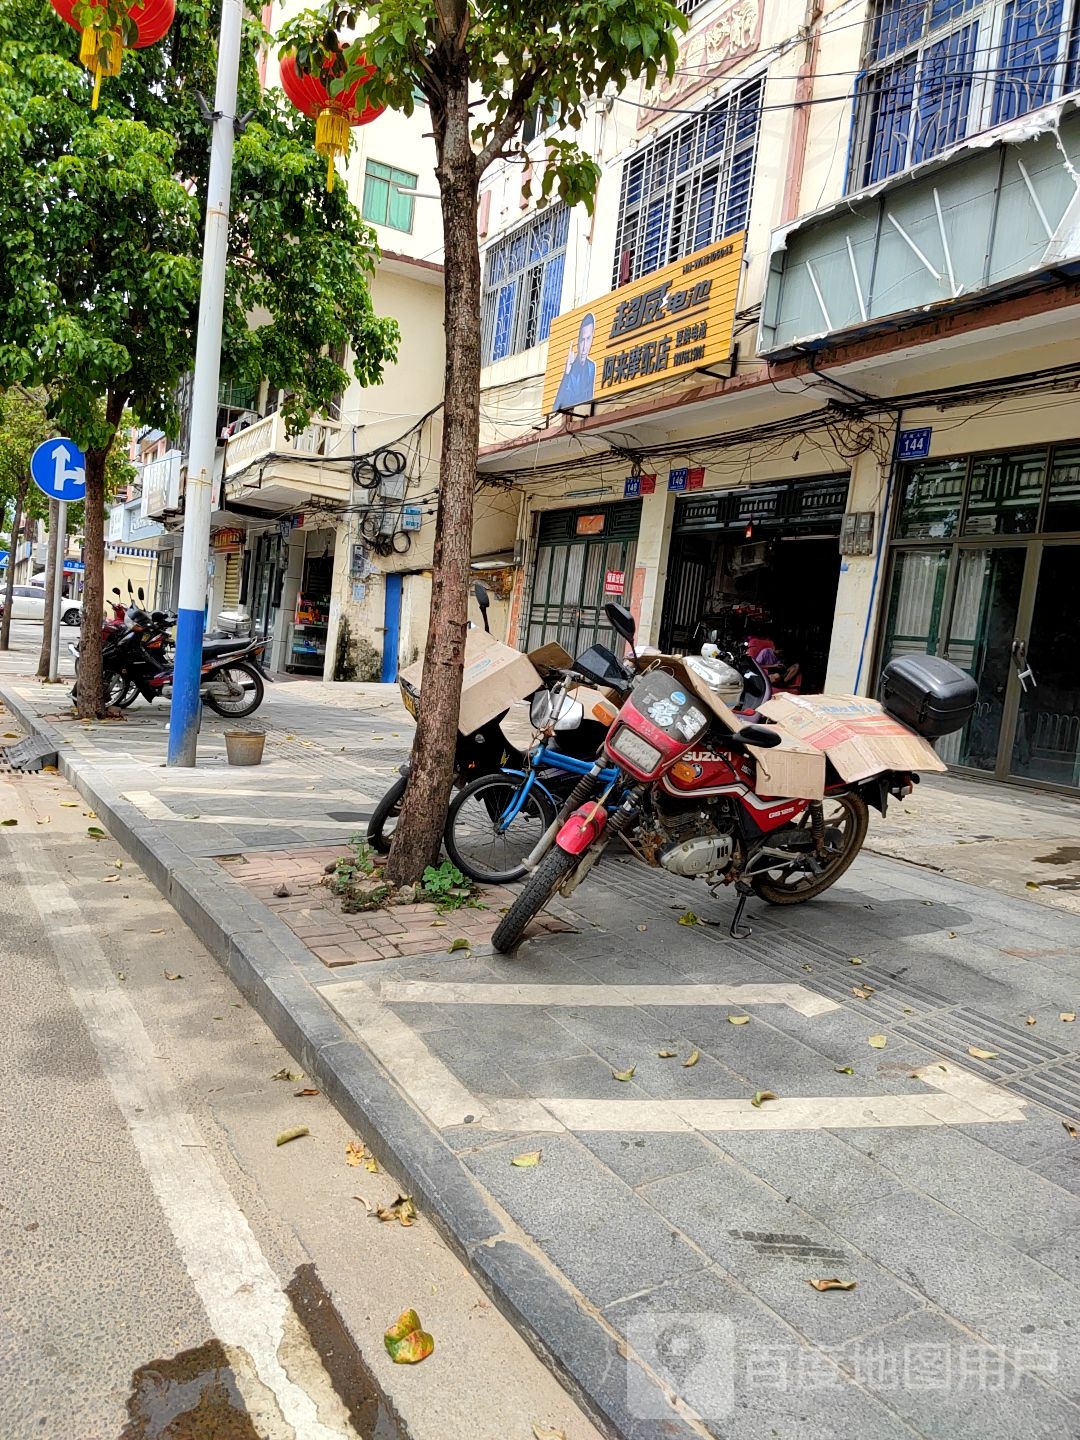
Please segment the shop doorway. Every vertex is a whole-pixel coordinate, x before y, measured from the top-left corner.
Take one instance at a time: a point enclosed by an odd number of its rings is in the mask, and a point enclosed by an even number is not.
[[[999,778],[1080,788],[1080,672],[1075,663],[1075,637],[1080,631],[1080,594],[1075,581],[1080,561],[1080,446],[933,461],[902,469],[879,665],[897,655],[924,651],[950,659],[971,674],[979,687],[975,715],[965,731],[937,742],[939,752],[948,763]],[[930,547],[923,542],[931,535],[939,541]]]
[[[335,531],[327,529],[307,532],[301,581],[289,630],[286,655],[286,670],[291,673],[323,676],[325,670],[335,547]]]
[[[723,648],[735,648],[752,636],[770,639],[788,665],[797,664],[803,690],[821,691],[827,668],[839,575],[839,532],[846,501],[847,477],[834,478],[681,499],[677,508],[661,629],[660,648],[670,653],[694,653],[714,632]]]
[[[607,622],[602,606],[610,600],[630,604],[640,515],[640,501],[586,510],[549,511],[539,517],[536,561],[527,616],[524,650],[529,651],[549,642],[557,642],[574,657],[597,642],[621,652],[623,645]]]

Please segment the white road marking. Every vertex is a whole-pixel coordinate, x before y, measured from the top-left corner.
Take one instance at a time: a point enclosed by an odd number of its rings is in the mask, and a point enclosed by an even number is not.
[[[651,1006],[656,1007],[711,1007],[783,1004],[804,1016],[814,1017],[840,1008],[839,1003],[795,983],[672,985],[447,983],[383,980],[379,997],[388,1004],[413,1003],[595,1007]]]
[[[353,981],[322,986],[319,991],[386,1067],[414,1105],[438,1128],[472,1124],[483,1130],[536,1133],[598,1131],[662,1133],[876,1128],[1022,1122],[1025,1101],[958,1067],[935,1062],[911,1073],[929,1086],[928,1092],[901,1095],[793,1097],[754,1106],[746,1099],[637,1098],[583,1099],[564,1097],[481,1099],[470,1092],[416,1031],[392,1012],[392,1003],[500,1003],[503,992],[511,992],[510,1004],[582,1005],[677,1004],[674,995],[706,992],[723,998],[682,1002],[688,1004],[803,1003],[799,993],[801,985],[624,987],[403,982],[386,980],[377,983]],[[820,1014],[838,1008],[836,1002],[804,992],[809,1008],[801,1013]],[[731,1000],[732,992],[770,992],[766,998]],[[658,992],[663,998],[640,1003],[625,997]]]
[[[214,825],[256,827],[260,830],[318,828],[321,832],[336,827],[347,833],[355,831],[358,822],[334,820],[327,816],[309,818],[297,817],[285,819],[264,817],[254,814],[241,815],[201,814],[193,815],[174,810],[155,794],[143,791],[131,791],[121,796],[135,806],[147,819],[173,822],[204,823]],[[366,798],[355,795],[351,798],[358,803],[367,803]],[[312,800],[312,795],[297,795],[290,798]]]
[[[16,849],[15,861],[90,1037],[216,1337],[226,1346],[237,1346],[251,1357],[260,1381],[272,1395],[281,1416],[262,1415],[275,1437],[282,1435],[282,1419],[296,1440],[344,1440],[355,1435],[327,1380],[322,1416],[311,1396],[291,1379],[280,1358],[283,1341],[289,1350],[303,1338],[289,1302],[208,1149],[192,1116],[183,1110],[169,1076],[132,1004],[125,996],[96,939],[40,841],[31,836]],[[253,1414],[266,1409],[265,1401],[245,1394]],[[310,1367],[322,1365],[305,1340]]]

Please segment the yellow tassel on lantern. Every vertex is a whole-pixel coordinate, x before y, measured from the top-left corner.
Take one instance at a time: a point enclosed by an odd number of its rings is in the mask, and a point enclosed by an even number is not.
[[[315,146],[318,153],[328,156],[327,183],[327,190],[332,193],[334,182],[336,155],[347,155],[350,143],[350,129],[345,116],[326,107],[319,113],[316,123]]]
[[[120,73],[122,57],[122,45],[120,33],[116,30],[99,30],[92,27],[83,27],[81,34],[79,60],[94,77],[94,85],[91,106],[92,110],[97,110],[102,77],[114,77]]]

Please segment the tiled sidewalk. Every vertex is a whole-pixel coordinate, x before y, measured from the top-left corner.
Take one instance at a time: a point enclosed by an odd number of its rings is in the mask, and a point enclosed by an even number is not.
[[[464,939],[469,947],[487,944],[503,910],[512,902],[514,892],[502,887],[482,886],[477,898],[483,908],[464,907],[442,915],[435,904],[421,903],[354,913],[343,913],[340,901],[325,883],[325,870],[343,854],[341,847],[317,847],[217,857],[223,868],[288,925],[291,931],[329,968],[336,969],[361,962],[446,953],[455,940]],[[534,922],[529,935],[553,934],[573,928],[555,916],[545,915]],[[291,892],[286,896],[274,895],[284,885]]]

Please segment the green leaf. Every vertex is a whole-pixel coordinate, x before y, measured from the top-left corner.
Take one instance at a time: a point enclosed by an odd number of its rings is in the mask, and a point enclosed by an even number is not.
[[[422,1329],[421,1322],[417,1313],[413,1308],[402,1313],[397,1320],[384,1334],[384,1344],[394,1364],[413,1364],[421,1362],[434,1351],[434,1338]]]
[[[541,1160],[542,1154],[542,1150],[537,1150],[532,1152],[527,1152],[514,1156],[511,1161],[512,1165],[519,1168],[533,1168],[537,1166]]]
[[[95,826],[90,826],[87,830],[87,834],[94,839],[103,839],[108,838],[106,831],[99,827]]]
[[[18,820],[14,818],[8,818],[0,821],[0,825],[7,827],[18,826]]]
[[[470,947],[470,942],[467,938],[459,937],[453,940],[448,947],[448,952],[452,953],[463,950],[468,950]]]
[[[612,1071],[612,1077],[616,1080],[622,1082],[627,1082],[631,1080],[635,1072],[636,1066],[632,1066],[627,1069],[622,1071]]]
[[[280,1147],[296,1139],[301,1138],[310,1134],[308,1126],[297,1126],[279,1133],[276,1139],[276,1146]]]

